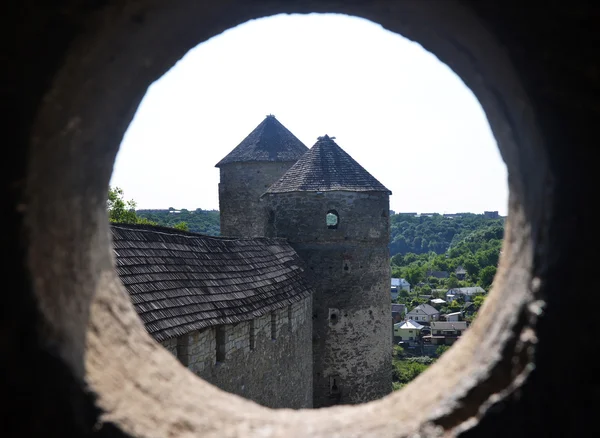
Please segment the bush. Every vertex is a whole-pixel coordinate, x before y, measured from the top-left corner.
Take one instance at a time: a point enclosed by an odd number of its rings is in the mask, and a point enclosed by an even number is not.
[[[440,345],[436,350],[436,355],[439,357],[450,348],[450,346],[442,345]]]
[[[428,365],[424,365],[424,364],[407,360],[401,360],[399,361],[395,361],[394,366],[394,381],[398,382],[401,384],[405,384],[411,381],[428,368]]]

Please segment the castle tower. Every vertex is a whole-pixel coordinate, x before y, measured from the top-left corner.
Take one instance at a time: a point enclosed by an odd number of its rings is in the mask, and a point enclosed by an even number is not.
[[[313,391],[315,408],[339,404],[355,404],[377,399],[391,392],[392,357],[390,300],[389,289],[390,274],[389,251],[389,191],[343,150],[329,136],[324,136],[275,183],[263,195],[268,213],[267,236],[287,238],[307,266],[307,271],[312,278],[315,290],[313,297]]]
[[[216,165],[220,170],[219,197],[220,223],[221,236],[244,237],[264,236],[265,219],[265,212],[259,197],[292,166],[308,149],[305,145],[286,128],[272,115],[268,115],[243,141]]]

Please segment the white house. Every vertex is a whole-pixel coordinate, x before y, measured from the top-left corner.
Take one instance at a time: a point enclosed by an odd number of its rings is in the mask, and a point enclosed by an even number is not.
[[[396,300],[400,291],[401,290],[405,290],[409,292],[410,292],[410,285],[405,279],[401,278],[391,278],[391,298],[392,300]]]
[[[439,318],[440,312],[432,306],[428,304],[421,304],[414,308],[405,315],[407,320],[411,319],[415,321],[422,322],[428,322],[437,321]]]
[[[446,321],[450,322],[453,321],[460,321],[461,315],[462,317],[462,312],[460,311],[457,312],[449,313],[445,315]]]
[[[457,288],[449,289],[446,294],[446,301],[451,302],[458,298],[460,296],[462,296],[466,302],[471,301],[473,296],[480,294],[485,294],[486,292],[482,287],[477,286],[475,287],[469,287]]]
[[[414,321],[409,319],[409,320],[402,322],[394,324],[394,335],[395,339],[406,341],[417,341],[421,330],[424,326]]]

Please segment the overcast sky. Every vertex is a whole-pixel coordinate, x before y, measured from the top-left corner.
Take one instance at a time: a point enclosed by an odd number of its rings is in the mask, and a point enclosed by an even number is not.
[[[336,143],[392,191],[391,208],[397,212],[480,212],[497,209],[504,216],[507,210],[507,173],[483,111],[472,93],[452,71],[419,45],[363,19],[339,15],[305,15],[279,15],[249,22],[229,30],[194,48],[167,73],[150,87],[123,139],[110,184],[123,188],[126,198],[136,200],[139,208],[218,209],[218,169],[213,166],[242,141],[268,114],[272,114],[307,146],[312,147],[320,135],[336,136]]]

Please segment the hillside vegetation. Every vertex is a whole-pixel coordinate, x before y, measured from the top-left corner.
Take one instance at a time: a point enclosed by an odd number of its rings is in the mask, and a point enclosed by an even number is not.
[[[180,223],[185,223],[189,231],[208,235],[217,236],[220,234],[220,218],[218,210],[201,210],[203,209],[189,210],[184,209],[178,210],[171,208],[169,209],[136,210],[136,214],[140,217],[153,222],[159,225],[170,227],[174,227]]]

